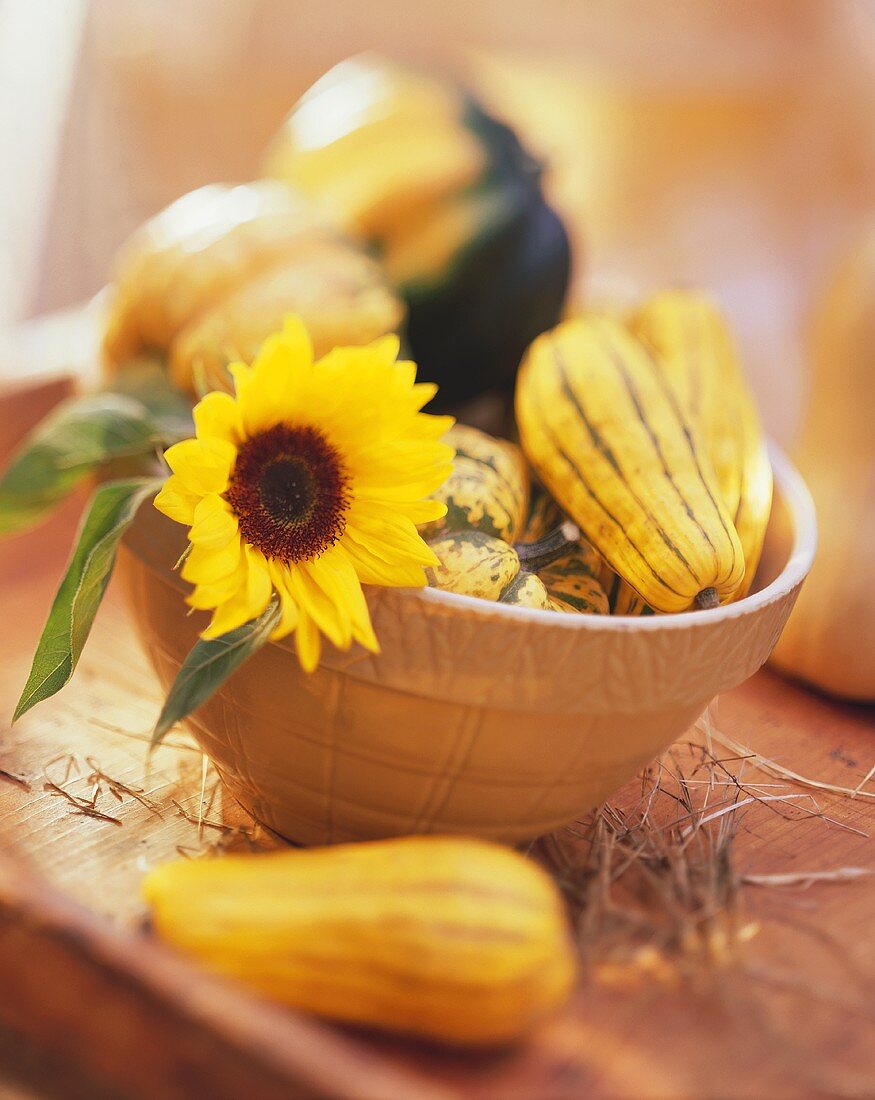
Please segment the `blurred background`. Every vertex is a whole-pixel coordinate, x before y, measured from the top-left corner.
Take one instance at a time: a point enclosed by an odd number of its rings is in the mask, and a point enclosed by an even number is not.
[[[739,327],[749,373],[771,433],[787,442],[798,422],[806,380],[805,331],[810,304],[832,259],[875,200],[875,4],[869,0],[543,0],[535,6],[512,0],[399,5],[396,1],[200,0],[0,0],[0,126],[6,163],[0,177],[0,385],[9,387],[75,363],[73,350],[44,343],[29,319],[77,306],[105,284],[116,248],[137,224],[179,194],[207,182],[255,177],[265,144],[300,93],[336,61],[368,47],[459,74],[548,161],[548,190],[573,229],[576,295],[630,294],[658,283],[698,283],[717,293]]]

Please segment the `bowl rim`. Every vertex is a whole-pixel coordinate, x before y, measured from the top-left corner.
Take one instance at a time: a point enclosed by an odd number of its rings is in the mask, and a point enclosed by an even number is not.
[[[405,590],[411,597],[427,604],[450,608],[464,608],[479,618],[508,618],[515,622],[541,623],[555,629],[611,633],[632,631],[655,632],[686,629],[693,625],[706,625],[754,614],[786,595],[802,583],[811,568],[818,542],[816,512],[812,497],[801,475],[780,447],[769,439],[767,445],[775,483],[791,514],[793,526],[793,544],[785,567],[766,587],[739,600],[713,609],[693,610],[677,614],[645,616],[587,615],[558,615],[551,610],[509,605],[431,588]]]
[[[364,586],[379,594],[378,599],[392,598],[418,602],[426,606],[453,612],[464,611],[466,618],[484,622],[506,620],[510,624],[532,623],[543,629],[600,633],[655,633],[711,627],[716,624],[756,614],[775,602],[784,598],[802,583],[810,570],[817,546],[817,525],[814,503],[804,480],[784,453],[774,442],[768,440],[768,451],[776,487],[789,509],[793,526],[793,544],[785,566],[769,585],[739,601],[711,609],[653,616],[567,615],[550,610],[509,605],[431,588],[382,588],[378,586]],[[161,570],[173,586],[184,592],[190,590],[178,573]],[[125,546],[144,564],[148,564],[134,542],[126,537]],[[269,643],[282,648],[294,648],[294,638],[290,636]]]

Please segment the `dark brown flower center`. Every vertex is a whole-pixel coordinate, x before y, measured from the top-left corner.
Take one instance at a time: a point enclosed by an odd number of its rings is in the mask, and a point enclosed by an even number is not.
[[[238,519],[242,537],[269,558],[287,562],[299,562],[317,557],[339,538],[343,531],[345,514],[350,502],[349,478],[339,453],[316,428],[294,427],[280,424],[250,437],[240,448],[225,497]]]

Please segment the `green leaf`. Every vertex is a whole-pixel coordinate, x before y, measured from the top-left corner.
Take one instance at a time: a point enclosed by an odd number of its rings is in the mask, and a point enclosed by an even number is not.
[[[214,694],[237,668],[268,641],[280,619],[280,603],[275,595],[261,616],[215,639],[198,641],[186,658],[171,688],[153,732],[152,744],[157,746],[172,726],[190,714]]]
[[[158,442],[158,431],[144,404],[130,397],[109,392],[71,398],[61,403],[24,441],[0,481],[0,534],[11,533],[37,522],[100,465],[110,459],[150,453]]]
[[[191,400],[173,385],[165,358],[156,354],[140,356],[121,365],[109,384],[111,391],[137,400],[146,408],[165,444],[171,444],[194,434]]]
[[[94,492],[81,525],[73,554],[54,601],[37,649],[30,674],[14,714],[13,722],[40,701],[53,695],[69,681],[83,649],[113,569],[119,540],[133,519],[140,504],[160,487],[162,479],[148,478],[105,483]]]

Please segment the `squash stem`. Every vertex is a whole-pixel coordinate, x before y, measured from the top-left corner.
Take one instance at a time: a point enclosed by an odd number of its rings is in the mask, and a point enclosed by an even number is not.
[[[536,572],[561,557],[572,546],[576,545],[581,536],[578,528],[571,521],[566,521],[541,539],[531,543],[517,543],[514,547],[519,558],[521,567],[531,572]]]
[[[719,598],[715,588],[710,587],[699,592],[695,599],[694,604],[697,609],[702,610],[713,609],[719,607]]]

